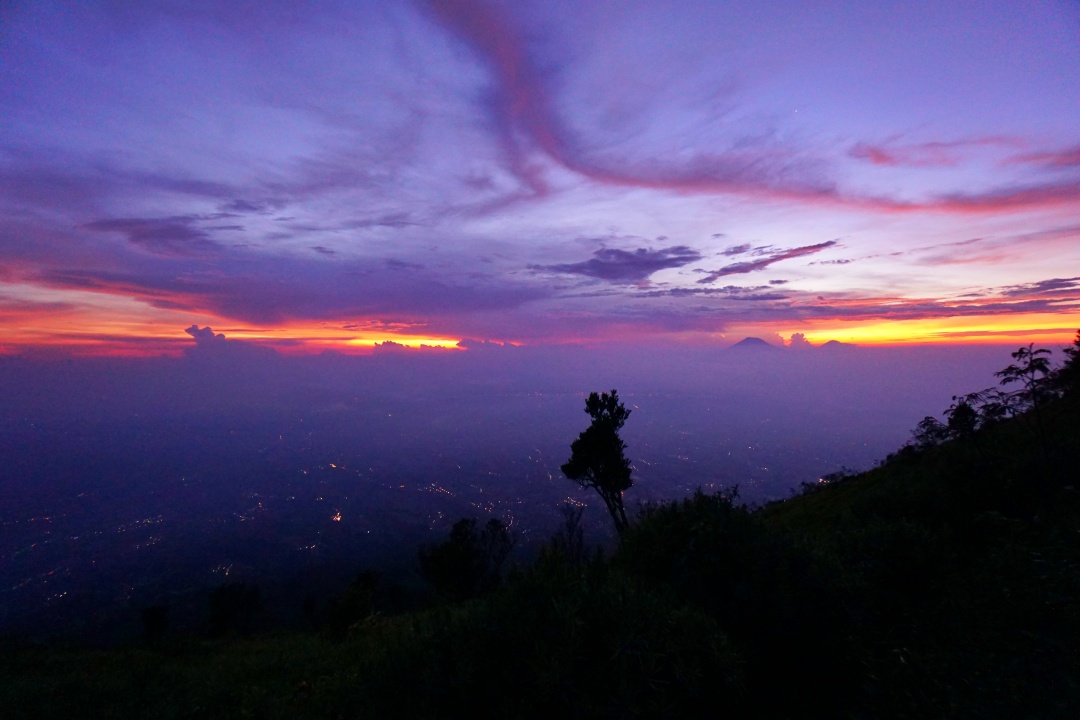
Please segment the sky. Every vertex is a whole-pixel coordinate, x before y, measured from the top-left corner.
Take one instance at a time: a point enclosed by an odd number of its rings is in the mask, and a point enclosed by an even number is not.
[[[665,2],[440,0],[407,2],[35,2],[0,3],[0,354],[170,355],[220,334],[290,353],[371,352],[378,342],[463,349],[482,342],[539,345],[618,343],[705,346],[757,335],[777,344],[837,340],[860,344],[1069,342],[1080,325],[1080,4],[1073,2]]]

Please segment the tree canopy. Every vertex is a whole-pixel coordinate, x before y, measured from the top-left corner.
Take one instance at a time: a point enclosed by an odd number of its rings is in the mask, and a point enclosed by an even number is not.
[[[626,447],[618,433],[631,413],[618,399],[617,391],[613,389],[610,393],[591,393],[585,402],[585,410],[592,419],[589,427],[572,443],[570,459],[560,468],[564,474],[584,488],[592,488],[599,494],[613,520],[616,530],[621,534],[629,526],[623,502],[623,493],[632,486],[630,462],[624,455]]]

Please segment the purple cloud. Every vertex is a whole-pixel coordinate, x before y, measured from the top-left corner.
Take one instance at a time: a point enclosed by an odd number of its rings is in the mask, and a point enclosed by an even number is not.
[[[877,144],[858,143],[848,152],[851,157],[881,166],[934,167],[949,167],[959,165],[964,158],[965,153],[974,149],[989,147],[1015,148],[1019,143],[1015,138],[1000,136],[987,136],[978,138],[950,141],[934,141],[915,143],[903,143],[889,142]]]
[[[1057,169],[1064,169],[1080,167],[1080,145],[1059,150],[1020,154],[1007,159],[1006,164],[1023,164],[1034,165]]]
[[[122,235],[132,244],[157,255],[193,255],[213,253],[219,250],[221,246],[210,239],[209,234],[197,226],[194,218],[186,217],[172,217],[170,218],[122,218],[93,221],[83,226],[87,229],[100,232],[114,232]],[[243,229],[239,226],[227,226],[223,228],[219,226],[215,229]]]
[[[694,249],[684,246],[673,246],[656,250],[642,248],[632,251],[618,249],[604,248],[595,251],[592,259],[577,263],[551,265],[547,266],[534,266],[534,269],[586,276],[609,281],[643,281],[659,270],[681,267],[701,259],[701,254]]]
[[[212,346],[225,343],[226,339],[224,334],[215,334],[209,326],[201,328],[196,325],[193,325],[185,329],[185,332],[193,338],[198,346]]]
[[[1008,287],[1001,290],[1001,294],[1010,297],[1017,296],[1066,295],[1073,296],[1080,295],[1080,276],[1068,278],[1055,278],[1031,283],[1027,283]]]
[[[1061,270],[1080,263],[1080,181],[1076,142],[1059,119],[1080,116],[1080,100],[1053,90],[1080,65],[1062,55],[1030,65],[1000,56],[1002,32],[1015,40],[1018,58],[1033,57],[1072,20],[1057,6],[1009,36],[1023,13],[1003,2],[994,14],[898,8],[895,34],[867,36],[881,17],[872,4],[811,11],[781,4],[695,3],[676,9],[662,3],[559,3],[446,0],[313,6],[299,14],[274,6],[261,13],[211,4],[146,3],[19,7],[10,17],[0,58],[5,126],[0,142],[0,294],[5,298],[2,332],[32,338],[64,311],[124,329],[179,315],[177,326],[278,325],[279,336],[313,322],[360,333],[382,320],[391,328],[499,340],[576,338],[694,328],[711,333],[726,323],[929,313],[1074,312],[1077,289]],[[745,276],[805,255],[801,264],[844,265],[823,288],[849,281],[853,294],[801,291],[815,274],[743,287],[715,287],[724,276]],[[810,258],[839,241],[793,248],[791,237],[843,237],[841,259]],[[828,31],[808,35],[798,30],[812,16]],[[986,33],[961,32],[975,20]],[[648,284],[663,269],[664,284]]]
[[[542,286],[494,277],[470,277],[468,281],[447,277],[443,273],[405,265],[406,272],[386,272],[386,261],[324,260],[310,256],[277,259],[234,250],[221,252],[211,264],[196,258],[160,258],[153,266],[135,265],[122,269],[53,269],[39,272],[34,281],[50,287],[83,290],[134,297],[156,307],[206,313],[265,326],[294,321],[348,318],[396,318],[440,324],[458,315],[510,309],[552,294]]]
[[[733,256],[743,254],[749,252],[752,246],[749,244],[741,244],[741,245],[729,247],[722,251],[720,254],[724,256]]]
[[[743,274],[762,270],[771,265],[782,261],[816,253],[838,245],[837,241],[828,241],[823,243],[795,248],[766,255],[760,259],[729,264],[715,271],[708,271],[706,276],[696,281],[701,284],[711,283],[722,277],[737,274]]]

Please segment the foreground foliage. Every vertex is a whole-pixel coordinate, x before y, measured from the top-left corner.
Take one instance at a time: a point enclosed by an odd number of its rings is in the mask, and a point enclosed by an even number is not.
[[[682,502],[645,507],[607,559],[582,551],[577,513],[568,513],[566,528],[533,565],[492,588],[490,567],[477,558],[502,557],[499,543],[486,543],[472,525],[461,526],[447,545],[462,557],[470,583],[463,589],[450,584],[437,606],[390,617],[352,609],[335,632],[246,637],[231,634],[226,640],[165,639],[151,646],[101,651],[11,646],[0,653],[0,704],[13,717],[909,717],[1074,718],[1080,705],[1080,414],[1073,394],[1039,397],[1040,426],[1025,412],[975,423],[968,411],[953,409],[952,431],[935,441],[898,453],[877,469],[859,475],[839,473],[822,485],[784,502],[752,511],[735,503],[734,497],[698,494]],[[424,550],[453,567],[460,558],[449,550]]]

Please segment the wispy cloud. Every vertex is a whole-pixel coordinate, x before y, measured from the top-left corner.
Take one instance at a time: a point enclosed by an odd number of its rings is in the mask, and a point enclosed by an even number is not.
[[[1080,145],[1068,148],[1020,154],[1012,156],[1006,160],[1006,164],[1019,164],[1034,165],[1057,169],[1064,169],[1080,167]]]
[[[1047,295],[1056,296],[1075,296],[1080,295],[1080,276],[1068,278],[1056,278],[1006,287],[1000,291],[1003,295],[1011,297],[1016,296],[1043,296]]]
[[[970,150],[989,147],[1006,148],[1015,148],[1020,144],[1017,139],[1004,136],[988,136],[984,137],[949,141],[932,141],[913,143],[905,143],[894,141],[887,141],[883,143],[858,143],[850,149],[849,156],[880,166],[931,167],[950,167],[960,164]]]
[[[540,168],[529,161],[529,151],[538,150],[563,167],[595,181],[609,185],[700,193],[730,192],[812,200],[836,195],[832,182],[819,176],[816,163],[806,164],[794,154],[774,145],[754,147],[743,139],[741,146],[724,153],[700,154],[680,164],[666,164],[651,159],[601,160],[584,150],[580,142],[573,142],[554,108],[553,93],[526,48],[526,44],[506,15],[480,0],[429,0],[426,4],[440,23],[470,46],[492,71],[497,89],[489,105],[511,170],[537,195],[545,195],[549,187]]]
[[[982,194],[946,193],[917,200],[903,200],[887,196],[863,195],[841,189],[817,161],[807,162],[803,152],[786,149],[778,143],[736,145],[725,152],[699,153],[672,164],[651,158],[591,155],[577,137],[574,141],[555,109],[554,92],[529,53],[525,41],[506,15],[480,0],[429,0],[426,4],[440,23],[472,48],[491,70],[497,87],[489,105],[510,168],[537,197],[547,194],[549,188],[541,167],[529,161],[529,152],[538,151],[570,171],[606,185],[691,193],[730,194],[809,203],[856,207],[887,212],[933,211],[963,213],[994,213],[1080,202],[1080,184],[1067,182],[1018,187],[1002,187]],[[848,154],[878,165],[926,167],[956,165],[969,150],[985,147],[1015,147],[1020,141],[1008,136],[987,136],[968,139],[914,143],[857,144]]]
[[[384,318],[439,323],[457,315],[496,310],[507,311],[552,293],[541,286],[497,277],[453,277],[409,263],[389,264],[381,260],[347,260],[297,256],[281,260],[233,250],[218,255],[210,266],[187,258],[163,260],[156,267],[134,266],[123,269],[80,269],[62,268],[39,271],[33,282],[53,288],[82,290],[134,298],[154,307],[192,312],[268,326],[294,321],[352,318]],[[407,272],[387,272],[388,266]]]
[[[711,283],[722,277],[732,275],[749,273],[762,270],[778,262],[817,253],[837,245],[837,241],[833,240],[813,245],[799,247],[771,253],[757,259],[733,263],[713,271],[703,271],[707,274],[696,282],[702,284]]]

